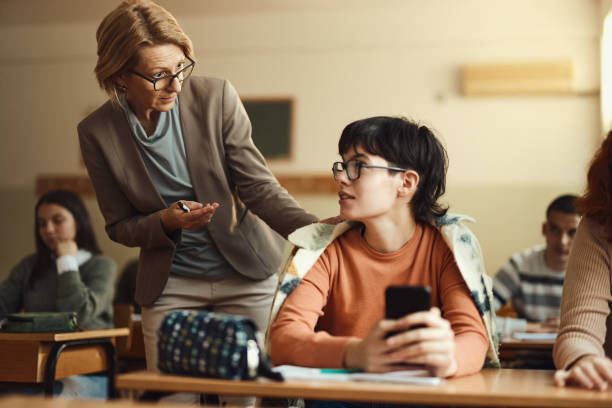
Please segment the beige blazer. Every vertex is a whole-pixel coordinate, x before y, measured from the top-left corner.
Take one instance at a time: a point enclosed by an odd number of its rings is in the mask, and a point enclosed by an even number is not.
[[[317,220],[315,216],[306,213],[277,181],[267,167],[264,158],[252,142],[250,122],[235,90],[227,80],[204,77],[192,77],[185,82],[179,95],[181,123],[187,158],[187,165],[197,200],[203,203],[216,202],[220,205],[208,227],[211,235],[220,252],[238,273],[255,280],[262,280],[279,270],[284,241],[277,233],[286,238],[293,230]],[[140,254],[135,299],[142,306],[151,305],[160,296],[167,280],[176,245],[180,242],[180,229],[169,235],[164,232],[159,216],[166,206],[147,171],[130,130],[124,112],[119,108],[107,102],[78,124],[78,130],[81,152],[95,190],[98,203],[105,220],[107,233],[112,240],[130,247],[140,247]]]

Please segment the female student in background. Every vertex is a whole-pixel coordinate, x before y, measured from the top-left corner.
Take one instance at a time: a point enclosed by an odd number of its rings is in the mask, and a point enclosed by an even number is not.
[[[25,257],[13,268],[7,279],[0,284],[0,316],[21,311],[28,312],[49,312],[72,311],[76,312],[79,326],[84,329],[108,328],[113,326],[112,307],[113,287],[116,270],[115,263],[109,258],[101,254],[86,208],[78,195],[68,190],[56,190],[44,194],[38,201],[35,207],[35,234],[36,252]]]
[[[7,279],[0,283],[0,317],[17,312],[54,312],[71,311],[76,312],[79,327],[85,329],[99,329],[113,327],[112,304],[113,288],[116,271],[115,263],[109,258],[102,255],[93,231],[88,213],[79,195],[67,190],[55,190],[44,194],[38,201],[34,210],[36,252],[25,257],[13,268]],[[80,391],[74,391],[80,395],[103,397],[107,388],[100,381],[95,389],[86,392],[82,388],[83,384],[94,382],[90,377],[75,381],[79,383]]]
[[[564,283],[561,307],[561,322],[553,353],[555,364],[558,370],[555,374],[555,383],[559,386],[572,384],[591,389],[605,390],[612,386],[612,318],[610,314],[612,297],[612,132],[610,132],[595,155],[588,172],[586,193],[576,201],[576,206],[583,217],[575,236]]]
[[[397,363],[424,364],[435,377],[460,376],[480,371],[488,354],[493,364],[497,363],[492,327],[494,323],[488,305],[492,304],[490,280],[484,272],[479,246],[473,234],[461,224],[459,216],[450,216],[437,199],[444,193],[447,162],[445,149],[428,128],[401,118],[374,117],[350,123],[344,130],[339,141],[339,151],[343,161],[334,163],[332,170],[339,190],[340,216],[353,222],[334,226],[317,224],[297,230],[290,238],[299,248],[276,296],[273,314],[281,308],[270,330],[270,349],[274,363],[316,367],[357,369],[372,372],[397,371]],[[384,320],[385,290],[388,285],[429,285],[432,289],[431,310],[412,314],[397,320]],[[410,326],[424,325],[406,332]],[[399,332],[387,338],[387,333]]]

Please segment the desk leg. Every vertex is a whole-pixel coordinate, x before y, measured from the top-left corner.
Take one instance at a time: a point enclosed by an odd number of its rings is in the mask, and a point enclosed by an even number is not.
[[[107,362],[108,366],[107,372],[108,384],[107,382],[108,399],[116,399],[117,397],[115,379],[117,364],[117,358],[115,348],[113,344],[110,340],[108,340],[102,344],[105,349],[107,358]]]
[[[45,396],[49,397],[53,396],[53,392],[55,376],[56,366],[59,355],[64,349],[67,345],[67,343],[64,342],[60,343],[55,343],[50,351],[46,361],[44,381],[44,390]]]
[[[113,344],[110,339],[95,339],[73,340],[55,343],[50,351],[47,359],[45,368],[44,387],[45,396],[53,396],[53,387],[55,379],[55,374],[57,362],[60,354],[66,347],[88,345],[99,345],[103,346],[106,354],[108,367],[107,369],[108,387],[108,398],[112,399],[116,398],[115,376],[116,372],[117,361],[115,349]]]

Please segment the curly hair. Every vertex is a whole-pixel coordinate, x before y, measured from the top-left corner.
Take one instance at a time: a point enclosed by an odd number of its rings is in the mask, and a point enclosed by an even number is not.
[[[598,150],[596,151],[589,168],[587,176],[587,186],[585,194],[576,200],[576,205],[580,214],[591,218],[606,228],[608,237],[608,241],[612,243],[612,131],[610,131]]]

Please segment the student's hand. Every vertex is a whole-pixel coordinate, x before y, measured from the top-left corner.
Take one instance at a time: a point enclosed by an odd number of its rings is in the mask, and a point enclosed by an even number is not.
[[[66,255],[76,256],[78,251],[78,247],[75,241],[73,240],[64,240],[66,241],[61,241],[57,243],[56,249],[56,253],[57,257],[60,257]]]
[[[384,336],[394,324],[394,321],[388,320],[381,320],[373,325],[368,336],[364,339],[353,339],[348,343],[344,358],[344,366],[349,369],[356,369],[368,372],[386,372],[394,370],[391,364],[394,362],[389,358],[389,353],[391,349],[386,343]]]
[[[219,204],[215,202],[211,204],[204,205],[198,202],[192,201],[182,201],[182,203],[190,209],[190,212],[185,212],[179,207],[178,203],[175,203],[161,213],[161,222],[166,232],[171,232],[181,228],[189,230],[196,230],[208,224],[211,220]]]
[[[434,376],[445,378],[454,375],[457,371],[457,363],[455,357],[455,347],[454,334],[449,321],[441,317],[440,309],[434,307],[428,311],[413,313],[395,321],[391,330],[401,332],[388,338],[386,342],[392,349],[390,356],[393,361],[409,364],[424,364]],[[426,327],[409,330],[406,329],[416,325],[422,325]]]
[[[577,385],[584,388],[591,389],[596,389],[600,391],[606,391],[612,383],[612,360],[605,357],[590,355],[580,358],[569,370],[559,370],[555,372],[554,377],[555,386],[563,387],[570,384]]]
[[[398,320],[381,320],[374,325],[365,339],[354,339],[348,344],[344,359],[345,368],[358,369],[368,372],[387,372],[405,368],[397,363],[412,364],[424,364],[437,377],[449,377],[455,374],[457,370],[457,365],[454,355],[454,335],[449,322],[441,317],[439,309],[433,307],[430,311],[414,313]],[[385,338],[386,334],[391,331],[403,331],[391,337]],[[410,330],[406,330],[413,325],[423,325],[427,327]]]

